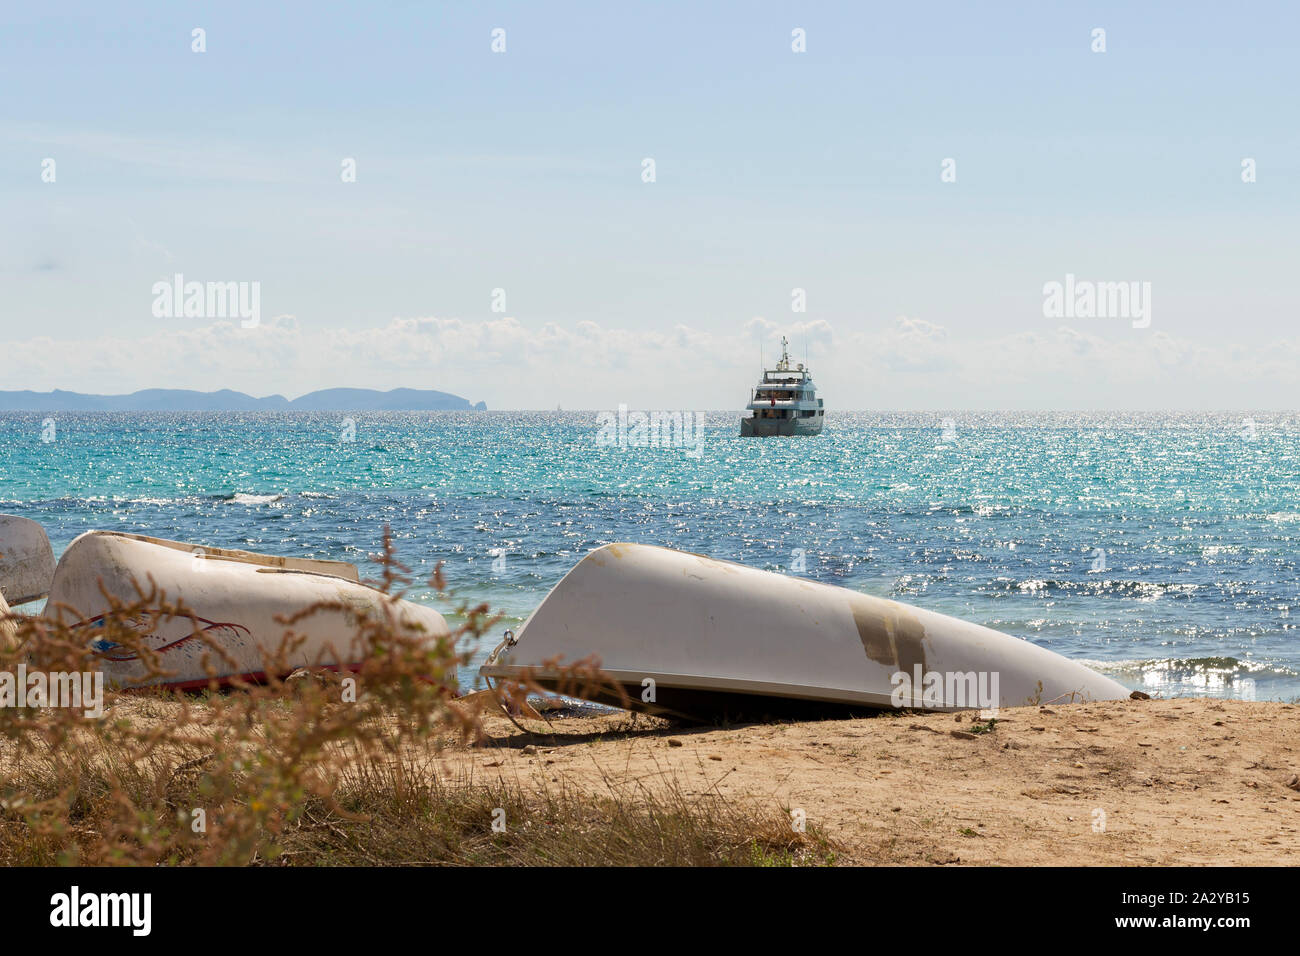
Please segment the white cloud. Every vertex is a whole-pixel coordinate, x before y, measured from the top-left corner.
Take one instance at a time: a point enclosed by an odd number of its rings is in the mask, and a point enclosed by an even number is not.
[[[1300,338],[1281,341],[1264,348],[1191,342],[1158,330],[1134,330],[1123,324],[1033,329],[994,338],[962,337],[928,320],[902,316],[882,328],[812,319],[783,324],[759,316],[720,332],[678,324],[666,329],[621,328],[594,322],[528,324],[510,316],[476,320],[434,317],[394,318],[382,326],[362,328],[317,327],[292,316],[279,316],[252,330],[228,321],[186,327],[168,326],[135,340],[105,335],[76,341],[39,336],[0,344],[8,361],[5,387],[123,393],[144,387],[233,388],[257,395],[299,393],[330,386],[438,388],[501,407],[607,408],[622,402],[645,408],[740,408],[759,366],[759,347],[771,363],[785,333],[797,361],[806,353],[828,407],[896,409],[1087,408],[1294,408],[1294,383],[1300,379]]]

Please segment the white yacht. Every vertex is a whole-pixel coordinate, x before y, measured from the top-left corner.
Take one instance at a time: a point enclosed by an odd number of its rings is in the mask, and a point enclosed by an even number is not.
[[[815,396],[815,387],[810,374],[802,362],[791,369],[787,338],[782,337],[782,356],[775,369],[764,369],[762,378],[753,390],[747,409],[751,414],[741,419],[740,437],[767,436],[814,435],[822,431],[824,420],[823,401]]]

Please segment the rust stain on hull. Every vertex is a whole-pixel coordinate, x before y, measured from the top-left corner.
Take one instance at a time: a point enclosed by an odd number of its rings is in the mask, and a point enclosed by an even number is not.
[[[923,625],[906,607],[895,602],[868,599],[860,596],[852,601],[852,611],[854,622],[867,657],[873,661],[911,675],[919,663],[922,673],[926,672],[926,633]]]

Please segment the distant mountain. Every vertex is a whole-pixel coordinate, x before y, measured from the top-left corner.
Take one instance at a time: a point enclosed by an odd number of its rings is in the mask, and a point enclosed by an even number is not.
[[[484,402],[472,404],[466,399],[446,392],[402,388],[384,392],[367,389],[337,388],[311,392],[291,401],[279,394],[258,399],[229,389],[211,392],[177,389],[146,389],[126,395],[110,396],[56,390],[51,392],[17,391],[0,391],[0,411],[374,411],[475,410],[487,410]]]
[[[384,392],[366,389],[337,388],[314,391],[288,403],[291,410],[321,411],[330,410],[374,411],[441,410],[487,410],[484,402],[472,404],[467,400],[452,394],[437,391],[400,388]]]

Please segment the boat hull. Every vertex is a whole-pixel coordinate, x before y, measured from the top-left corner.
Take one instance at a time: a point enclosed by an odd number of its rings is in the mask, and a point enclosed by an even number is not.
[[[740,437],[767,437],[809,435],[820,434],[823,426],[822,419],[818,417],[806,419],[758,419],[751,417],[745,417],[740,420]]]
[[[155,685],[183,688],[227,683],[235,679],[259,679],[299,667],[353,668],[363,660],[368,650],[356,633],[360,615],[385,615],[402,634],[431,641],[449,635],[445,620],[434,609],[391,597],[359,583],[354,566],[337,562],[316,562],[195,546],[139,536],[94,531],[76,538],[58,562],[45,615],[83,633],[99,653],[106,679],[115,687]],[[111,611],[110,597],[128,606],[141,600],[137,585],[147,591],[156,584],[159,603],[183,603],[194,618],[152,616],[133,625],[156,655],[163,674],[153,674],[137,651],[106,639],[102,618]],[[336,607],[318,609],[291,627],[302,640],[282,655],[286,616],[326,603]],[[216,654],[208,642],[221,648]]]
[[[36,521],[11,515],[0,515],[0,591],[10,606],[17,606],[44,597],[49,591],[55,565],[51,546],[44,530]]]
[[[532,679],[546,687],[560,688],[566,678],[561,667],[596,655],[602,672],[627,694],[624,701],[613,687],[576,695],[646,711],[697,719],[824,712],[861,712],[902,707],[945,710],[993,709],[1047,701],[1117,699],[1130,694],[1122,685],[1079,664],[1023,640],[972,623],[852,591],[678,551],[636,544],[613,544],[592,552],[570,571],[519,629],[512,645],[501,646],[481,669],[484,676],[501,679]]]

